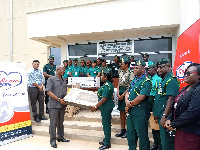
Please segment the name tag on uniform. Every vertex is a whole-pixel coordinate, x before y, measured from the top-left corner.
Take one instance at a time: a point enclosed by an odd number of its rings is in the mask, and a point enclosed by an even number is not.
[[[96,74],[96,72],[93,73]]]
[[[66,73],[69,74],[69,72]]]
[[[117,66],[115,69],[116,70],[118,70]]]
[[[75,72],[75,75],[77,75],[77,72]]]
[[[176,110],[177,103],[176,104],[175,102],[174,107]]]

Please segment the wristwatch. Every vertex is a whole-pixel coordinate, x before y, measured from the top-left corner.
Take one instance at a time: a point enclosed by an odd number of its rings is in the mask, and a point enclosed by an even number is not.
[[[168,116],[167,117],[165,113],[164,115],[163,113],[162,118],[167,118]]]
[[[57,101],[60,102],[60,98],[59,97]]]
[[[94,107],[97,109],[98,107],[95,105]]]

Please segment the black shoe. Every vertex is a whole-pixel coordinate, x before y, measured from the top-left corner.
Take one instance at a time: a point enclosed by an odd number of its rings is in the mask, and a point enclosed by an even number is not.
[[[157,150],[158,149],[158,145],[154,145],[149,149],[152,150]]]
[[[51,142],[51,147],[56,148],[57,148],[57,146],[56,141],[52,141],[54,142]]]
[[[34,121],[39,122],[41,121],[39,117],[35,117],[34,120]]]
[[[104,145],[104,142],[99,142],[100,145]]]
[[[64,139],[57,139],[58,142],[67,142],[71,141],[66,139],[62,138]]]
[[[46,114],[49,114],[49,110],[47,106],[46,109]]]
[[[100,147],[99,146],[99,150],[102,150],[111,148],[111,145],[104,145]]]
[[[121,129],[121,132],[115,135],[116,137],[120,137],[124,135],[126,133],[126,129]]]
[[[120,137],[122,138],[127,138],[127,131],[125,134]]]
[[[40,115],[39,119],[42,120],[49,120],[46,118],[42,115],[43,116]]]

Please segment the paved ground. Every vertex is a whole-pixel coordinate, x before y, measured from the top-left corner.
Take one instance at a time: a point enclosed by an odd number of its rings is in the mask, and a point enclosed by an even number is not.
[[[50,150],[54,149],[50,147],[49,138],[50,137],[40,136],[32,136],[34,137],[26,138],[28,139],[18,141],[8,144],[4,146],[0,146],[0,150]],[[57,143],[58,148],[56,149],[63,150],[98,150],[99,145],[97,142],[81,141],[76,140],[72,140],[68,143],[57,142]],[[108,150],[128,150],[128,146],[124,145],[118,145],[112,144],[112,148]]]

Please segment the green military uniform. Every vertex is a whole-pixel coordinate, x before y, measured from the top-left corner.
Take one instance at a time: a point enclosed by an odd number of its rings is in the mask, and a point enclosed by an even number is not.
[[[90,67],[88,71],[89,75],[92,77],[96,77],[98,74],[99,72],[100,74],[100,70],[96,67],[94,68]]]
[[[105,103],[99,107],[101,110],[102,121],[103,129],[105,137],[103,141],[104,143],[104,145],[110,145],[111,133],[111,113],[114,107],[114,102],[112,98],[114,92],[114,88],[113,84],[109,81],[107,80],[98,90],[98,100],[99,102],[102,98],[103,97],[107,97],[107,99]]]
[[[66,69],[65,67],[65,72],[63,76],[61,77],[65,78],[68,78],[69,76],[69,67],[67,67]]]
[[[99,71],[102,66],[101,64],[100,66],[95,66],[99,69]]]
[[[137,105],[132,106],[134,107],[129,108],[129,115],[127,118],[127,136],[128,140],[129,150],[136,150],[137,146],[137,140],[139,137],[139,149],[142,150],[149,150],[150,147],[148,135],[148,121],[150,114],[148,104],[148,96],[150,96],[151,87],[151,83],[149,79],[149,77],[148,79],[144,73],[140,78],[137,78],[133,79],[130,85],[129,92],[129,100],[132,101],[139,95],[144,95],[146,96],[144,100]],[[145,66],[145,62],[141,60],[138,60],[136,64],[136,65],[140,65]]]
[[[51,66],[49,63],[45,65],[44,64],[43,70],[43,74],[45,72],[49,75],[50,75],[54,76],[55,74],[56,69],[56,65]],[[45,86],[46,88],[48,78],[46,76],[45,79]]]
[[[158,117],[159,126],[160,130],[160,135],[162,147],[162,150],[173,150],[174,148],[174,136],[170,136],[170,134],[168,133],[166,128],[164,128],[160,125],[160,121],[165,110],[167,104],[168,98],[168,96],[177,96],[177,95],[179,92],[179,82],[175,75],[174,77],[173,72],[169,72],[164,78],[162,78],[161,82],[159,82],[156,95],[155,94],[155,99],[153,109],[153,115],[156,117]],[[164,61],[163,64],[166,64]]]
[[[80,67],[79,66],[75,67],[74,65],[69,68],[69,72],[71,72],[73,77],[79,77],[80,73]]]
[[[87,65],[85,68],[86,74],[89,73],[89,70],[91,67],[88,68]]]
[[[81,75],[86,76],[87,74],[87,67],[86,66],[82,67],[80,65],[80,74],[83,74]]]
[[[100,70],[101,74],[107,70],[111,71],[111,68],[107,67],[100,67]]]
[[[153,64],[155,63],[149,60],[148,61],[148,66],[152,65]]]
[[[119,95],[122,95],[128,88],[130,84],[130,78],[131,72],[132,71],[128,70],[127,71],[119,69]],[[125,96],[122,100],[118,100],[118,110],[121,111],[125,111],[126,104],[125,103]]]
[[[152,111],[153,105],[155,98],[155,96],[157,91],[158,83],[163,79],[161,78],[156,74],[153,77],[149,76],[149,77],[152,84],[152,86],[149,99],[149,107],[151,113]],[[161,143],[160,136],[160,132],[161,131],[157,130],[152,129],[152,131],[154,142],[154,146],[155,146],[161,149]],[[157,67],[156,63],[151,65],[147,68],[153,68]]]

